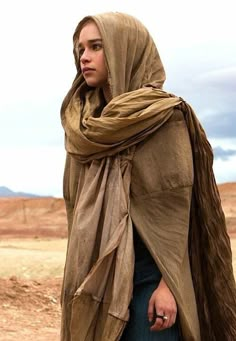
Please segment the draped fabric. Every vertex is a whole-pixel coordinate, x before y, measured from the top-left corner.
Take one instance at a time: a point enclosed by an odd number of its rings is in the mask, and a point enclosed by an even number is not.
[[[213,155],[205,134],[192,108],[182,99],[161,90],[166,75],[154,42],[145,27],[137,20],[127,15],[119,13],[109,13],[85,18],[78,26],[74,35],[74,53],[78,73],[71,88],[62,105],[61,114],[62,124],[65,131],[65,146],[68,154],[77,160],[81,166],[73,212],[69,213],[70,229],[62,295],[62,341],[102,340],[106,341],[118,340],[129,317],[128,307],[132,296],[132,284],[134,257],[130,211],[130,189],[132,160],[137,144],[163,128],[172,117],[176,109],[182,110],[191,141],[194,169],[194,179],[189,236],[189,249],[191,268],[196,298],[202,340],[232,340],[236,338],[236,312],[235,283],[233,275],[231,249],[219,196],[212,169]],[[85,83],[79,67],[77,52],[77,42],[80,29],[86,20],[94,20],[98,26],[102,36],[107,63],[112,100],[101,108],[102,90],[89,88]],[[196,328],[190,340],[200,340],[198,330],[198,321],[195,321]],[[170,266],[166,271],[173,273],[175,268]],[[65,177],[70,176],[66,167]],[[161,253],[161,249],[152,252]]]

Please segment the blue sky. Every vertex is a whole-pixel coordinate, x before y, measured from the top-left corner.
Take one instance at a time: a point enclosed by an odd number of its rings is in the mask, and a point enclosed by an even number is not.
[[[62,196],[62,181],[65,155],[64,144],[64,135],[60,120],[60,109],[61,103],[76,73],[72,51],[72,36],[77,23],[83,16],[108,11],[122,11],[137,17],[147,26],[156,43],[166,70],[167,80],[164,87],[166,91],[172,92],[182,97],[191,104],[203,125],[215,152],[214,170],[218,183],[236,181],[236,47],[235,24],[235,0],[215,1],[208,0],[150,1],[146,2],[128,1],[93,1],[83,2],[71,0],[33,0],[8,0],[0,4],[0,30],[1,52],[0,75],[0,153],[1,157],[0,184],[17,191],[23,191],[45,195]]]

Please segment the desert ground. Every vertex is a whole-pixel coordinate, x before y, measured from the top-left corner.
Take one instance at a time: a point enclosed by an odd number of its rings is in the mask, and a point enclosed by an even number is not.
[[[0,198],[0,257],[1,261],[0,274],[0,341],[55,341],[59,341],[60,325],[60,296],[66,248],[66,214],[63,200],[55,198]],[[234,271],[236,275],[236,182],[219,186],[222,204],[226,216],[228,232],[231,238]]]

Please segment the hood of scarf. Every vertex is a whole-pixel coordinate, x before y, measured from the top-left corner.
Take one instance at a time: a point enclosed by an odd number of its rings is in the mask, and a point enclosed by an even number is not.
[[[173,100],[177,105],[178,101],[160,90],[165,80],[165,71],[155,44],[150,34],[140,21],[129,15],[117,12],[112,12],[93,16],[85,17],[78,25],[73,36],[75,61],[77,70],[77,74],[71,88],[63,102],[61,112],[62,124],[65,130],[67,151],[81,158],[97,158],[109,155],[127,147],[127,140],[137,135],[148,126],[152,126],[158,109],[163,110],[173,105]],[[104,108],[101,89],[92,88],[87,86],[80,69],[78,49],[78,40],[81,29],[88,20],[93,20],[97,25],[101,33],[108,72],[108,81],[112,100]],[[165,99],[158,108],[152,106],[158,98]],[[144,87],[152,82],[152,87]],[[145,121],[146,125],[140,125],[141,121]],[[152,88],[157,90],[153,93]]]
[[[164,68],[155,44],[150,34],[144,25],[137,19],[127,14],[116,12],[111,12],[98,15],[85,17],[78,25],[73,36],[74,48],[74,54],[77,71],[76,79],[76,86],[86,85],[80,69],[78,49],[78,40],[81,29],[87,20],[93,20],[97,25],[102,37],[103,44],[108,73],[108,80],[111,90],[112,98],[127,92],[139,89],[145,84],[151,82],[155,82],[157,87],[162,88],[165,78],[165,73]]]

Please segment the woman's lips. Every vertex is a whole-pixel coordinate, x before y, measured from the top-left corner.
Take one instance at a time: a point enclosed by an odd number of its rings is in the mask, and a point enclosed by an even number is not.
[[[95,69],[86,67],[82,69],[82,73],[84,74],[92,71],[95,71]]]

